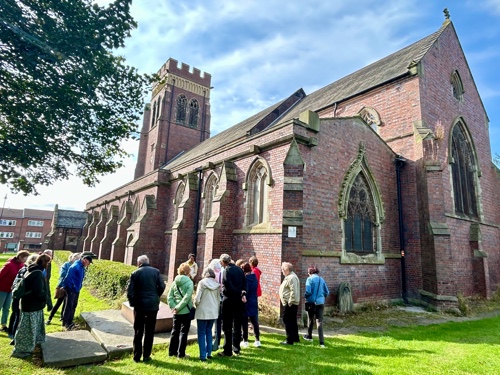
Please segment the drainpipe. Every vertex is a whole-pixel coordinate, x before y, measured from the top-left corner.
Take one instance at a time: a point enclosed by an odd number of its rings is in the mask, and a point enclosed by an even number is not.
[[[195,256],[195,260],[197,256],[198,233],[199,227],[200,208],[201,202],[201,198],[202,178],[203,180],[202,172],[202,168],[200,167],[194,170],[199,172],[198,179],[198,188],[196,200],[196,207],[194,228],[193,233],[194,237],[193,250],[192,252]]]
[[[404,240],[403,209],[402,205],[401,180],[401,169],[406,164],[406,159],[399,155],[398,155],[395,160],[397,183],[397,196],[399,219],[399,234],[400,244],[401,266],[402,297],[405,304],[408,304],[407,293],[406,276],[405,261]]]

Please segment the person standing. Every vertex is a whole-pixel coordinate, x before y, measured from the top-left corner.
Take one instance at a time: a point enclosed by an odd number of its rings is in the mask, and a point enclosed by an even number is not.
[[[30,253],[26,250],[22,250],[17,253],[15,257],[9,259],[0,270],[0,299],[1,321],[1,326],[0,330],[6,332],[8,331],[7,320],[11,306],[12,296],[12,285],[15,278],[19,271],[24,265]]]
[[[134,328],[133,351],[133,360],[138,363],[143,355],[143,362],[151,362],[151,353],[153,344],[157,313],[159,312],[160,298],[165,289],[165,283],[158,269],[150,266],[149,259],[146,255],[142,255],[137,258],[137,263],[138,269],[134,271],[131,275],[127,290],[127,297],[131,306],[134,307]],[[142,343],[144,335],[144,344]]]
[[[69,257],[67,262],[66,262],[61,266],[58,283],[56,287],[56,291],[55,296],[57,299],[56,303],[51,310],[48,319],[45,323],[46,325],[50,325],[51,321],[55,314],[58,310],[62,303],[64,312],[64,307],[65,295],[61,292],[62,286],[63,281],[67,274],[70,267],[74,262],[80,258],[81,254],[79,253],[72,253]]]
[[[222,254],[220,257],[221,264],[224,268],[223,285],[222,320],[224,335],[224,339],[223,352],[218,353],[219,356],[231,356],[240,353],[241,330],[241,326],[244,303],[246,303],[246,279],[242,269],[231,262],[231,257],[227,254]]]
[[[324,349],[323,318],[325,299],[329,294],[329,291],[325,281],[318,275],[319,271],[317,267],[311,266],[308,270],[309,276],[306,281],[306,289],[305,293],[306,303],[311,305],[311,309],[306,309],[308,316],[308,330],[307,335],[303,336],[304,339],[311,342],[313,341],[312,336],[313,325],[315,319],[318,332],[320,347]]]
[[[190,309],[192,308],[193,282],[189,276],[190,272],[190,266],[186,263],[182,263],[177,270],[178,273],[171,285],[168,294],[168,302],[169,306],[172,310],[173,315],[173,327],[171,333],[169,348],[169,356],[176,356],[179,358],[186,358],[185,350],[187,343],[187,339],[191,323]]]
[[[281,302],[284,307],[283,321],[285,326],[286,340],[280,343],[286,345],[292,345],[295,343],[300,342],[298,331],[297,318],[298,305],[300,300],[300,282],[297,276],[293,271],[293,267],[291,263],[287,262],[282,262],[282,272],[285,277],[281,285],[280,284],[279,294]]]
[[[249,263],[251,267],[252,271],[255,275],[257,280],[257,297],[261,297],[262,295],[262,291],[260,279],[261,279],[262,272],[258,266],[258,260],[256,256],[252,256],[249,260]]]
[[[47,265],[47,266],[44,274],[47,286],[47,311],[50,311],[49,312],[53,309],[53,305],[51,297],[50,288],[51,268],[52,261]],[[48,255],[51,259],[52,260],[53,256],[53,251],[49,249],[45,249],[42,254]]]
[[[14,336],[17,330],[19,323],[21,314],[20,307],[20,298],[16,298],[12,296],[11,314],[10,314],[8,330],[8,337],[12,340],[10,345],[14,345]],[[36,262],[39,255],[37,254],[31,254],[27,259],[24,266],[20,269],[15,279],[22,279],[27,271],[28,267]]]
[[[63,311],[62,324],[65,330],[71,330],[75,328],[75,326],[73,322],[74,316],[78,302],[79,294],[82,287],[85,274],[85,270],[92,262],[92,257],[89,255],[85,255],[79,260],[74,262],[70,267],[67,274],[62,283],[62,288],[66,294],[65,299],[65,307]]]
[[[255,336],[254,347],[261,347],[260,338],[260,332],[258,318],[258,299],[257,295],[258,285],[257,277],[252,271],[251,265],[248,263],[244,263],[242,267],[246,278],[247,292],[246,297],[247,301],[245,305],[246,314],[243,314],[244,319],[242,325],[243,339],[241,347],[248,348],[248,319],[250,319]]]
[[[46,303],[47,288],[43,272],[51,259],[48,255],[43,254],[37,257],[36,263],[30,265],[24,277],[25,289],[25,294],[21,299],[21,315],[18,328],[14,338],[14,350],[11,355],[12,357],[21,358],[29,357],[33,352],[36,345],[45,342],[45,337],[44,310]]]
[[[196,309],[195,317],[197,320],[197,326],[198,342],[201,362],[212,358],[212,332],[213,326],[219,314],[220,298],[220,285],[215,279],[215,273],[211,268],[206,268],[203,272],[202,276],[203,278],[198,284],[194,302]]]
[[[194,282],[198,272],[198,266],[195,259],[195,255],[193,254],[189,254],[187,263],[190,268],[189,276],[193,281]]]
[[[219,349],[221,339],[222,335],[222,298],[223,276],[223,270],[219,259],[213,259],[210,263],[208,267],[214,271],[215,275],[215,280],[219,283],[220,287],[220,301],[218,317],[216,321],[215,328],[215,337],[214,337],[212,350],[215,351]]]

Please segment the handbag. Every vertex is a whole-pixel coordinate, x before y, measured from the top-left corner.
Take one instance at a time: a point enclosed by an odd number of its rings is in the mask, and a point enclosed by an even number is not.
[[[195,319],[196,308],[193,306],[189,306],[188,304],[188,307],[190,315],[190,319],[193,320]],[[183,295],[180,289],[176,283],[177,290],[183,299]]]

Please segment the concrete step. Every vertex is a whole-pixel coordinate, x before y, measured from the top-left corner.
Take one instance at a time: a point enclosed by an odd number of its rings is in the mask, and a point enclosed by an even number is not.
[[[88,330],[71,331],[48,334],[45,342],[42,346],[43,361],[45,366],[56,367],[67,367],[102,362],[107,359],[115,358],[127,353],[131,353],[133,346],[133,336],[134,332],[132,324],[122,315],[120,310],[105,310],[81,314],[86,323]],[[155,334],[154,345],[168,344],[170,337],[170,332]],[[197,342],[197,333],[196,320],[192,320],[187,343]]]

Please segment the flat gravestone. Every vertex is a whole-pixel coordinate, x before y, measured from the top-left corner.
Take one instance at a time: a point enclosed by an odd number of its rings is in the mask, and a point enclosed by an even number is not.
[[[46,341],[41,346],[42,348],[43,362],[45,366],[61,368],[101,362],[107,360],[107,353],[103,348],[87,330],[79,330],[77,331],[72,331],[52,333],[46,335]]]
[[[119,310],[105,310],[86,313],[81,313],[82,318],[86,321],[91,333],[102,346],[107,351],[109,358],[114,358],[119,357],[125,353],[131,353],[133,348],[133,340],[134,332],[132,324],[122,316]],[[154,344],[164,344],[169,342],[170,333],[163,333],[161,334],[155,334],[154,340]]]
[[[157,316],[155,327],[155,333],[171,332],[173,325],[173,315],[169,306],[162,302],[160,302],[159,310]],[[132,325],[134,321],[134,308],[130,306],[129,302],[123,302],[121,308],[121,313]]]

